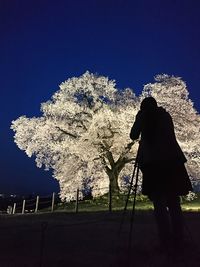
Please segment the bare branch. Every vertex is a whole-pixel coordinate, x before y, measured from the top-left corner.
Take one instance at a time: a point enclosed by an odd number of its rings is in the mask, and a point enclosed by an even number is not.
[[[71,137],[75,138],[75,139],[80,137],[80,136],[72,134],[72,133],[67,132],[67,131],[60,128],[61,127],[56,126],[56,128],[62,132],[63,134],[68,135]]]

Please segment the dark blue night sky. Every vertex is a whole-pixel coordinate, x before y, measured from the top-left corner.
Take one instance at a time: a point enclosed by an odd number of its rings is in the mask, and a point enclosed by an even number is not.
[[[153,81],[155,74],[164,73],[180,76],[185,80],[188,86],[191,98],[195,104],[196,108],[200,111],[199,69],[200,63],[200,18],[199,14],[200,0],[168,0],[164,1],[144,0],[50,0],[0,0],[0,32],[1,36],[0,49],[1,56],[0,64],[1,106],[0,113],[1,123],[0,142],[1,152],[0,193],[34,193],[46,194],[59,190],[57,182],[52,178],[50,173],[36,167],[33,159],[28,158],[13,142],[13,134],[10,128],[11,121],[22,115],[33,116],[40,116],[40,103],[48,100],[58,87],[61,82],[73,76],[79,76],[87,70],[104,75],[116,80],[118,87],[122,88],[127,87],[133,88],[138,95],[141,91],[143,84]]]

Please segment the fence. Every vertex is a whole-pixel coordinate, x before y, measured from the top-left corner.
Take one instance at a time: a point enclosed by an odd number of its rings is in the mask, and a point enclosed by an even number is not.
[[[20,200],[22,201],[15,202],[11,205],[8,206],[7,211],[8,214],[14,214],[19,213],[23,214],[28,213],[36,213],[39,211],[49,211],[53,212],[56,208],[57,210],[60,202],[61,203],[59,196],[55,193],[52,193],[52,195],[44,196],[39,196],[39,195],[34,198]],[[64,206],[59,208],[68,211],[78,213],[79,211],[80,205],[84,206],[85,210],[89,210],[89,208],[93,209],[95,210],[99,204],[97,201],[95,207],[95,199],[93,199],[93,202],[88,202],[88,206],[86,208],[86,203],[85,199],[87,199],[88,198],[81,199],[82,193],[79,188],[74,192],[76,196],[74,201],[69,201],[71,202],[60,204]],[[103,210],[108,210],[110,213],[113,209],[113,206],[117,206],[116,205],[117,198],[113,198],[112,193],[111,186],[108,187],[100,188],[101,189],[107,189],[107,194],[101,197],[101,205],[104,205]],[[124,203],[123,202],[126,198],[126,193],[123,193],[125,194],[121,196],[120,200],[118,200],[122,202],[120,204]],[[113,205],[113,201],[115,201],[115,205]],[[145,199],[144,195],[142,198]],[[131,195],[130,198],[131,200]],[[90,208],[89,206],[90,203]]]
[[[33,213],[37,213],[39,210],[47,208],[50,209],[51,212],[53,212],[55,208],[55,205],[60,202],[59,196],[55,193],[53,191],[52,195],[41,196],[37,195],[37,196],[33,198],[23,199],[18,200],[11,205],[8,205],[7,209],[7,213],[10,214],[14,214],[19,213],[23,214],[32,212]]]
[[[13,203],[10,203],[7,208],[7,213],[10,214],[16,214],[35,213],[43,211],[49,211],[53,212],[54,210],[58,208],[58,207],[61,202],[59,197],[57,193],[52,193],[52,195],[44,196],[39,196],[39,195],[33,198],[24,199],[16,200],[18,201],[12,200]],[[75,195],[75,200],[65,203],[63,203],[63,209],[68,210],[68,211],[78,213],[80,205],[84,203],[88,198],[91,200],[92,196],[85,196],[82,200],[83,194],[83,193],[78,187],[76,191],[74,191]],[[103,205],[105,206],[105,209],[111,212],[112,210],[112,202],[113,198],[112,193],[111,186],[108,187],[100,188],[102,191],[102,189],[107,191],[107,195],[106,193],[101,201],[103,201]]]

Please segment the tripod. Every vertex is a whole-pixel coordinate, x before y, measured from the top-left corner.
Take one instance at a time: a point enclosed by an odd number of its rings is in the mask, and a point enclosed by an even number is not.
[[[120,236],[121,232],[125,217],[125,215],[127,208],[128,203],[131,191],[133,187],[134,176],[136,178],[135,181],[133,192],[134,192],[133,204],[132,213],[131,211],[130,226],[129,236],[128,247],[128,251],[132,250],[131,249],[132,241],[133,223],[135,213],[135,209],[136,199],[139,176],[139,170],[138,157],[138,153],[139,149],[138,149],[135,162],[132,176],[131,180],[130,185],[127,196],[124,209],[123,211],[122,218],[119,229],[119,234]]]

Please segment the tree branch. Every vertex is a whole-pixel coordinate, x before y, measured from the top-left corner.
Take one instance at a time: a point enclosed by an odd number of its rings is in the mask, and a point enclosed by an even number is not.
[[[107,174],[112,170],[108,167],[104,157],[102,156],[100,156],[100,158],[103,164]]]
[[[121,161],[126,158],[127,153],[130,151],[134,143],[135,142],[132,142],[128,143],[126,147],[125,146],[124,151],[122,151],[121,155],[119,157],[116,162],[117,163]]]
[[[60,128],[61,127],[56,126],[56,128],[66,135],[70,135],[69,136],[74,138],[75,139],[79,137],[80,137],[80,136],[72,134],[73,133],[67,132],[67,131]]]

